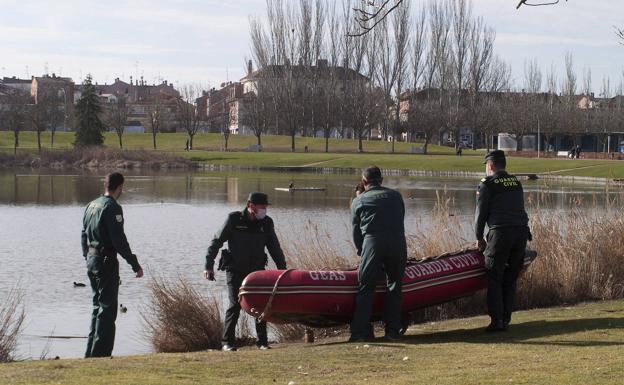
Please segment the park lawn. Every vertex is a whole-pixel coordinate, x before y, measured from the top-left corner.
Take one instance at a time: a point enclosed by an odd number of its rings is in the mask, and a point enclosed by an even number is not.
[[[184,151],[187,137],[186,133],[163,133],[157,135],[157,149],[163,151]],[[291,152],[291,138],[287,136],[266,135],[261,137],[265,152]],[[198,133],[194,139],[194,149],[216,151],[221,149],[223,145],[223,137],[219,134],[212,134]],[[124,149],[153,149],[152,134],[125,133],[123,137]],[[325,153],[325,138],[296,137],[296,152],[303,152],[306,144],[310,152]],[[357,140],[349,139],[330,139],[329,150],[333,153],[357,153]],[[230,135],[228,146],[229,150],[237,151],[248,150],[250,145],[257,144],[256,136]],[[377,140],[363,141],[364,152],[370,152],[391,153],[391,143]],[[71,148],[74,140],[74,132],[57,132],[55,136],[55,143],[54,148],[61,149]],[[36,133],[31,131],[20,132],[20,149],[32,149],[37,148]],[[0,148],[5,150],[13,148],[13,132],[0,131]],[[429,150],[430,154],[454,154],[454,148],[429,144]],[[417,147],[422,144],[399,142],[395,144],[395,153],[410,153],[413,146]],[[104,134],[106,146],[118,147],[118,139],[115,133],[108,133]],[[42,146],[50,149],[50,132],[42,132]],[[482,154],[482,151],[463,150],[466,155]]]
[[[476,384],[621,384],[624,359],[620,347],[624,344],[624,300],[583,304],[572,307],[535,310],[516,313],[509,332],[491,335],[483,333],[486,316],[412,326],[401,343],[388,343],[380,339],[368,344],[344,344],[345,337],[310,344],[298,343],[275,345],[273,350],[265,352],[247,348],[234,352],[214,351],[178,354],[157,354],[106,359],[42,361],[20,362],[0,365],[0,384],[62,384],[66,385],[99,384],[160,384],[164,385],[209,384],[294,384],[445,384],[453,385]]]
[[[302,166],[358,169],[374,164],[386,169],[444,172],[482,172],[484,168],[482,161],[483,151],[464,150],[464,156],[459,157],[454,155],[453,148],[444,146],[429,145],[429,155],[410,154],[412,143],[396,143],[397,154],[388,153],[389,143],[378,141],[364,141],[365,152],[361,154],[354,152],[357,141],[346,139],[331,139],[330,153],[324,153],[324,138],[297,138],[297,153],[290,152],[290,136],[263,136],[265,151],[260,153],[246,151],[249,145],[257,142],[254,136],[231,135],[230,140],[230,151],[219,151],[223,138],[218,134],[197,134],[193,151],[183,151],[187,136],[182,133],[158,134],[158,151],[183,157],[202,163],[240,167],[298,167]],[[555,175],[615,178],[624,178],[624,162],[613,160],[583,160],[512,158],[508,158],[508,170],[513,173],[551,173]],[[141,149],[152,151],[151,134],[124,134],[124,149]],[[20,138],[20,151],[34,152],[36,148],[36,136],[34,132],[22,132]],[[55,149],[68,149],[73,147],[74,133],[58,132],[55,139]],[[10,132],[0,132],[0,151],[9,152],[12,148],[12,137]],[[117,148],[117,136],[113,133],[105,133],[105,144]],[[42,133],[42,143],[45,148],[49,148],[50,133]],[[301,151],[307,142],[310,153]]]

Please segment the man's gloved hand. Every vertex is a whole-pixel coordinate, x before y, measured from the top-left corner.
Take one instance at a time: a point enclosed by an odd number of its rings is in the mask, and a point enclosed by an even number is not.
[[[203,274],[204,278],[210,281],[215,281],[215,279],[214,270],[210,269],[209,270],[205,270]]]

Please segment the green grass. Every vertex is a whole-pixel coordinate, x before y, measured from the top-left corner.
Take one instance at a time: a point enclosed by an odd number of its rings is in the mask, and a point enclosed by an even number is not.
[[[501,384],[622,384],[621,372],[624,361],[621,350],[624,339],[624,300],[579,305],[571,308],[558,308],[515,313],[510,332],[491,335],[482,333],[487,320],[481,317],[414,326],[408,332],[405,340],[400,343],[387,343],[381,340],[366,345],[343,343],[344,338],[308,344],[275,345],[272,351],[263,352],[249,347],[234,353],[217,351],[183,354],[160,354],[109,359],[42,361],[24,362],[0,365],[0,383],[5,384],[146,384],[180,385],[185,384],[287,384],[291,381],[297,384]]]
[[[483,151],[466,150],[461,158],[453,155],[453,148],[434,145],[430,145],[430,155],[408,154],[413,143],[396,143],[397,154],[389,153],[389,143],[377,141],[364,141],[365,154],[355,153],[357,141],[332,139],[330,145],[331,153],[324,153],[324,140],[320,138],[297,138],[297,152],[290,153],[290,137],[282,136],[263,136],[263,143],[266,151],[261,153],[247,152],[248,146],[256,142],[255,137],[232,135],[228,152],[219,151],[223,140],[219,134],[198,134],[195,139],[194,150],[189,153],[183,150],[186,139],[185,134],[158,134],[158,150],[206,163],[246,167],[266,167],[309,166],[343,168],[362,168],[374,163],[383,168],[428,171],[480,172],[484,170],[482,162]],[[582,160],[512,158],[508,159],[508,169],[514,173],[553,173],[559,175],[613,178],[624,178],[624,162],[615,160]],[[151,149],[151,134],[125,134],[124,143],[125,149]],[[20,140],[20,151],[34,151],[36,147],[36,135],[32,132],[22,132]],[[55,149],[72,149],[73,133],[57,133]],[[0,151],[9,152],[12,148],[12,137],[10,132],[0,132]],[[107,132],[105,143],[113,148],[117,146],[116,135]],[[50,138],[49,133],[44,133],[42,140],[44,147],[49,148]],[[301,152],[305,145],[309,146],[310,153]]]
[[[185,146],[187,135],[183,133],[165,133],[157,135],[157,149],[165,151],[182,151]],[[291,152],[291,138],[287,136],[268,135],[262,137],[262,143],[266,152]],[[194,137],[194,150],[221,150],[223,144],[223,137],[219,134],[208,134],[200,133]],[[123,137],[124,149],[153,149],[151,134],[126,133]],[[325,140],[322,138],[296,137],[296,151],[303,154],[306,144],[310,152],[325,153]],[[249,146],[257,143],[256,136],[231,135],[229,140],[228,149],[235,151],[248,150]],[[357,140],[349,139],[330,139],[329,150],[334,153],[357,152]],[[375,140],[363,142],[364,152],[370,152],[391,153],[391,143]],[[71,148],[74,140],[74,133],[57,132],[55,136],[55,148],[62,149]],[[35,149],[37,145],[35,132],[28,131],[20,133],[20,149]],[[13,148],[13,132],[0,131],[0,148],[5,150]],[[429,145],[429,151],[433,154],[454,154],[454,148],[446,146]],[[394,149],[398,153],[409,153],[415,144],[411,143],[397,142]],[[118,147],[118,140],[115,133],[105,133],[105,144],[114,147]],[[42,135],[42,147],[50,148],[50,133],[45,131]],[[482,154],[478,151],[464,150],[464,155]]]

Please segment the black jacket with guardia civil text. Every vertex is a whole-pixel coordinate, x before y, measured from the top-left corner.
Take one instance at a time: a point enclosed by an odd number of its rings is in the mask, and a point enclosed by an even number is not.
[[[477,201],[475,215],[475,234],[477,240],[483,239],[484,228],[487,223],[489,229],[509,227],[524,226],[528,226],[528,217],[524,207],[523,187],[517,177],[509,174],[505,171],[499,171],[494,174],[481,180],[477,192]]]

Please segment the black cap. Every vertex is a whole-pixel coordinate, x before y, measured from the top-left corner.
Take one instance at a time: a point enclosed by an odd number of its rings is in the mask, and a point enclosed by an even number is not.
[[[248,197],[248,202],[250,202],[254,204],[263,205],[271,205],[268,201],[268,195],[260,192],[251,192]]]
[[[483,163],[486,164],[488,160],[495,161],[493,162],[498,162],[505,161],[505,155],[504,151],[500,150],[494,150],[492,151],[491,151],[486,155]]]

